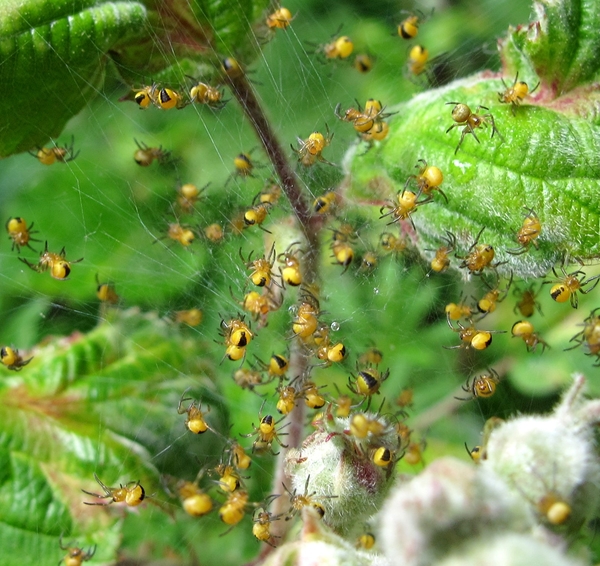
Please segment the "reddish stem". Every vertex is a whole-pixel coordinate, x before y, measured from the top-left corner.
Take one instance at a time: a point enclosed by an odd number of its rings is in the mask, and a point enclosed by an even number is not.
[[[319,233],[324,220],[317,215],[313,215],[295,174],[261,107],[251,86],[244,74],[240,72],[237,76],[225,75],[226,80],[262,144],[298,220],[306,241],[304,252],[303,277],[308,284],[316,281],[319,249]],[[289,425],[285,442],[289,448],[297,448],[301,444],[304,430],[305,406],[301,401],[289,415]],[[291,375],[305,375],[308,368],[308,357],[297,340],[292,347],[289,371]],[[285,461],[287,450],[282,448],[277,459],[272,488],[272,493],[284,493],[283,483],[290,487],[290,482],[285,473]],[[270,510],[274,515],[285,514],[289,508],[289,498],[282,496],[274,500]],[[284,537],[291,523],[281,520],[273,522],[270,532],[280,540]],[[258,558],[248,564],[255,564],[263,560],[272,551],[273,547],[265,545]]]
[[[281,181],[282,187],[290,202],[293,210],[300,224],[309,247],[309,255],[314,255],[318,249],[318,233],[322,223],[322,219],[312,214],[309,206],[300,188],[297,177],[291,167],[281,146],[266,117],[250,84],[245,75],[243,73],[234,77],[225,74],[226,80],[262,144],[269,159],[273,165],[275,172]],[[314,269],[305,267],[305,271],[309,274],[314,273]],[[309,281],[315,278],[307,277]]]

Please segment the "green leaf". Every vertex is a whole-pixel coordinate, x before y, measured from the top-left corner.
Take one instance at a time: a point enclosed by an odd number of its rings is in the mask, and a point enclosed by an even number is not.
[[[176,377],[191,375],[205,369],[194,355],[201,345],[195,340],[181,338],[173,325],[150,314],[142,315],[133,309],[120,313],[116,311],[102,324],[85,336],[76,334],[66,339],[58,339],[34,351],[34,358],[24,371],[17,373],[3,370],[0,404],[0,547],[9,548],[7,541],[18,530],[21,538],[36,538],[48,555],[57,554],[60,533],[69,539],[77,537],[79,546],[98,544],[97,556],[106,561],[114,559],[119,540],[121,512],[116,507],[84,506],[83,501],[94,501],[93,496],[82,494],[81,489],[102,494],[93,477],[94,472],[106,485],[113,486],[139,480],[144,487],[148,501],[138,508],[142,514],[150,504],[165,507],[165,498],[158,472],[194,477],[200,464],[192,458],[170,458],[166,468],[156,455],[174,449],[179,438],[185,436],[184,417],[177,414],[177,402],[191,380]],[[220,454],[222,442],[212,434],[201,441],[207,453]],[[204,387],[195,389],[191,396],[200,396],[204,405],[214,404],[215,395]],[[210,418],[217,428],[227,430],[226,415],[213,411]],[[148,417],[152,423],[151,431],[143,424]]]
[[[143,31],[146,21],[146,9],[137,2],[112,2],[96,5],[92,2],[75,4],[71,2],[32,2],[24,3],[14,0],[0,7],[0,57],[4,63],[0,66],[0,82],[10,89],[10,96],[3,96],[0,109],[0,129],[3,133],[0,143],[0,156],[5,156],[45,144],[49,138],[58,136],[69,119],[82,109],[103,83],[108,51],[118,46],[122,41],[134,41]]]
[[[251,41],[253,22],[257,22],[268,4],[267,0],[232,2],[228,0],[210,0],[187,3],[174,0],[156,3],[147,0],[148,8],[142,3],[133,1],[105,2],[98,0],[78,1],[9,0],[0,5],[0,82],[10,88],[10,96],[5,96],[0,103],[0,157],[32,149],[43,145],[60,134],[68,120],[79,112],[102,87],[108,60],[112,59],[124,80],[133,87],[151,83],[155,80],[166,80],[177,89],[186,84],[186,74],[199,78],[217,74],[218,60],[225,54],[246,58],[257,53],[256,42]]]
[[[590,0],[547,1],[535,3],[537,20],[527,26],[512,27],[501,46],[505,75],[526,81],[532,94],[539,80],[539,89],[518,107],[498,104],[499,96],[507,87],[502,81],[486,73],[456,82],[444,88],[427,92],[396,108],[398,114],[390,119],[390,135],[382,144],[363,155],[356,154],[350,167],[357,196],[380,205],[395,205],[394,194],[403,188],[420,159],[440,168],[445,176],[442,188],[450,201],[446,204],[438,194],[434,202],[418,208],[412,218],[418,230],[420,250],[430,259],[449,232],[457,236],[457,255],[464,257],[481,229],[486,229],[480,242],[494,246],[500,271],[527,278],[545,275],[552,266],[567,257],[590,260],[600,253],[597,227],[600,219],[600,206],[596,197],[600,168],[597,158],[600,141],[599,121],[597,108],[600,101],[595,84],[600,68],[600,41],[597,33],[600,23],[600,5]],[[534,210],[543,224],[538,249],[533,246],[519,256],[509,252],[519,251],[516,237],[527,209]],[[473,112],[483,116],[488,123],[475,131],[480,143],[467,131],[461,146],[457,150],[465,125],[448,130],[453,124],[451,102],[467,104]],[[492,118],[499,134],[493,135]]]
[[[498,269],[524,278],[542,276],[566,254],[583,259],[590,259],[600,253],[598,234],[600,206],[597,196],[600,167],[597,157],[600,147],[600,129],[584,119],[568,117],[554,110],[523,103],[514,116],[509,105],[498,104],[498,92],[504,89],[499,79],[490,79],[488,74],[458,81],[442,89],[429,91],[394,109],[399,113],[390,119],[390,133],[386,141],[364,153],[362,146],[355,152],[350,168],[354,195],[368,203],[383,205],[402,189],[420,159],[440,168],[445,176],[442,187],[450,202],[437,193],[434,201],[418,208],[412,216],[419,236],[417,245],[430,260],[449,230],[458,239],[457,255],[464,256],[481,229],[486,228],[479,242],[494,245],[497,262],[507,262]],[[480,144],[468,133],[455,154],[463,127],[445,132],[453,124],[450,101],[465,103],[475,112],[480,104],[492,110],[480,109],[479,114],[493,114],[496,126],[504,140],[497,135],[491,137],[492,127],[476,129]],[[519,248],[515,238],[525,216],[524,206],[533,209],[543,223],[537,251],[532,245],[526,253],[514,255],[506,251]]]
[[[220,62],[224,56],[234,56],[246,63],[259,53],[254,33],[265,36],[263,19],[265,10],[269,5],[269,0],[196,0],[190,1],[164,0],[159,3],[145,0],[149,13],[149,33],[142,41],[132,42],[111,53],[122,78],[131,85],[139,85],[141,80],[149,84],[153,81],[164,82],[174,88],[187,84],[189,75],[211,83],[220,80]]]
[[[512,75],[528,66],[539,76],[542,82],[541,90],[544,98],[555,98],[583,84],[598,80],[600,69],[600,42],[598,38],[598,29],[600,29],[600,5],[594,0],[545,0],[533,3],[537,20],[528,25],[510,29],[507,38],[500,43],[501,52],[506,70]],[[520,75],[527,79],[531,78],[527,72]]]

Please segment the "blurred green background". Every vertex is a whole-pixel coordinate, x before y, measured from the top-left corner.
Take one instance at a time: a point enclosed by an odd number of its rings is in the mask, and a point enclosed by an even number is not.
[[[148,448],[151,462],[161,471],[193,479],[200,462],[215,465],[223,447],[213,439],[181,437],[183,419],[175,410],[178,394],[191,385],[209,400],[222,433],[234,437],[251,431],[263,399],[236,387],[230,375],[240,365],[222,359],[224,350],[218,333],[219,321],[239,313],[248,273],[238,255],[270,247],[270,235],[249,229],[216,245],[198,238],[189,251],[162,239],[174,218],[175,190],[182,183],[209,184],[194,214],[178,216],[182,223],[203,227],[213,222],[227,223],[233,215],[249,206],[272,172],[234,99],[218,112],[192,105],[180,111],[140,110],[134,103],[118,101],[131,90],[113,75],[83,112],[71,120],[57,143],[63,145],[73,136],[80,155],[71,163],[45,167],[25,153],[0,162],[0,209],[4,218],[18,215],[35,224],[38,252],[46,240],[51,251],[66,247],[67,259],[84,258],[66,283],[32,271],[19,261],[7,238],[0,249],[0,343],[26,351],[45,339],[90,331],[107,318],[109,327],[115,317],[98,303],[95,278],[114,282],[122,310],[132,307],[166,317],[175,310],[200,307],[205,317],[200,327],[164,330],[168,348],[182,351],[147,362],[165,380],[145,389],[142,379],[123,376],[111,386],[115,408],[96,423],[100,430],[114,429]],[[595,294],[581,297],[579,310],[551,301],[545,286],[539,297],[542,313],[534,316],[535,328],[552,348],[528,354],[523,343],[510,337],[510,326],[522,316],[512,312],[517,300],[513,293],[480,326],[504,331],[484,353],[442,348],[458,344],[458,337],[447,329],[444,304],[487,292],[479,277],[466,283],[457,272],[436,275],[413,253],[398,258],[381,256],[374,274],[363,273],[355,264],[345,273],[330,259],[330,232],[322,231],[321,292],[323,320],[340,325],[335,337],[343,340],[351,354],[343,364],[313,370],[316,382],[335,398],[334,384],[343,389],[360,353],[374,345],[384,353],[383,365],[392,374],[381,390],[391,412],[402,389],[415,388],[409,423],[426,442],[425,463],[447,453],[468,459],[463,444],[477,445],[485,419],[493,415],[505,418],[517,412],[549,410],[575,370],[592,377],[598,370],[581,349],[562,351],[596,303]],[[426,87],[421,81],[409,81],[405,70],[409,43],[395,35],[396,26],[406,15],[403,10],[435,11],[419,31],[418,42],[428,47],[433,56],[446,55],[445,80],[484,68],[499,69],[495,40],[510,26],[529,21],[529,6],[517,0],[420,3],[310,2],[297,0],[285,4],[296,16],[289,30],[276,33],[247,71],[285,149],[313,131],[329,128],[335,137],[323,156],[339,165],[355,134],[334,116],[334,106],[348,107],[372,97],[391,108]],[[259,552],[247,518],[223,539],[225,528],[215,513],[201,519],[188,518],[170,501],[158,506],[147,504],[125,520],[121,556],[147,561],[162,559],[175,563],[238,564]],[[289,310],[297,293],[288,291],[285,303],[259,331],[246,364],[256,355],[265,361],[274,351],[286,352],[290,341]],[[340,28],[355,41],[355,52],[373,56],[373,71],[360,75],[349,62],[325,63],[314,51]],[[380,233],[391,230],[375,209],[349,205],[331,225],[348,220],[361,228],[357,251],[376,248]],[[489,400],[453,401],[466,379],[490,366],[504,377],[496,395]],[[290,220],[290,210],[283,198],[265,222],[280,253],[299,237]],[[299,173],[310,200],[337,185],[343,178],[342,167],[318,166]],[[177,159],[175,166],[141,168],[133,161],[134,139],[170,150]],[[270,490],[271,457],[256,458],[249,486],[254,501],[264,497]],[[235,154],[251,151],[258,165],[255,178],[229,180]],[[43,373],[46,360],[39,353],[18,377],[0,369],[4,396],[12,395],[27,371]],[[147,397],[151,394],[167,405],[158,425]],[[264,412],[274,411],[273,387],[267,387]],[[115,325],[117,340],[130,338],[125,326]],[[127,476],[137,480],[135,463],[124,467]],[[20,255],[35,263],[37,255],[24,247]],[[170,432],[163,438],[147,439],[163,427]],[[128,413],[123,424],[109,421],[121,412]],[[62,554],[57,548],[47,561],[54,564]],[[413,474],[416,470],[401,462],[398,469]],[[591,382],[592,393],[600,394],[600,384]],[[146,343],[134,334],[141,351]],[[532,282],[514,282],[522,289]],[[102,351],[95,362],[103,365]]]

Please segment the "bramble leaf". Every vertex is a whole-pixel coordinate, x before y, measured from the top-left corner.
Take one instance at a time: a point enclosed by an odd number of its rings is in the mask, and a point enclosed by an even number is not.
[[[78,113],[103,84],[108,51],[117,48],[120,43],[139,39],[146,23],[147,13],[145,8],[138,2],[118,2],[95,5],[91,2],[73,6],[72,2],[25,2],[10,1],[0,8],[0,56],[3,62],[0,66],[0,82],[10,88],[11,95],[3,97],[0,109],[0,129],[3,133],[0,142],[0,158],[45,144],[49,138],[58,136],[69,119]]]
[[[531,91],[535,85],[534,69],[542,75],[540,89],[517,107],[499,103],[499,94],[507,89],[498,76],[487,72],[455,82],[443,88],[428,91],[392,109],[399,113],[389,119],[390,133],[387,139],[364,153],[359,145],[349,166],[353,187],[350,195],[379,206],[395,205],[395,193],[402,190],[420,160],[440,168],[444,175],[443,190],[449,202],[437,193],[434,202],[419,207],[411,217],[417,228],[419,249],[430,258],[450,231],[457,239],[457,256],[465,255],[481,229],[486,228],[479,242],[494,245],[499,271],[526,278],[544,276],[552,266],[566,257],[584,261],[600,255],[598,232],[600,205],[597,196],[600,178],[600,131],[596,115],[598,94],[594,85],[584,85],[581,81],[596,77],[598,65],[596,50],[600,49],[597,33],[588,33],[598,16],[598,9],[585,2],[550,2],[542,23],[529,26],[538,33],[534,41],[524,36],[523,27],[510,32],[503,49],[507,69],[519,72],[519,79],[527,79]],[[521,251],[516,236],[527,210],[533,210],[543,224],[538,249],[531,245],[524,254],[509,253]],[[486,121],[471,134],[464,124],[447,131],[453,124],[451,103],[463,103]],[[556,38],[563,35],[581,37],[580,48],[558,47]],[[557,99],[557,94],[575,86],[575,90]],[[556,88],[558,75],[565,77]],[[459,150],[457,144],[467,130]],[[494,133],[492,118],[497,129]]]
[[[529,79],[527,66],[540,78],[543,90],[548,90],[543,98],[549,99],[558,97],[582,85],[598,80],[600,72],[600,42],[597,37],[600,24],[600,6],[593,0],[567,0],[560,1],[542,0],[534,3],[536,20],[528,25],[510,29],[506,38],[499,43],[505,69],[509,75],[514,75],[516,71],[520,71],[522,77]]]
[[[40,555],[60,557],[59,538],[62,533],[65,544],[75,541],[79,547],[98,545],[97,556],[101,561],[113,561],[120,539],[121,518],[125,511],[119,503],[108,507],[84,505],[84,501],[98,501],[80,490],[103,494],[94,480],[94,472],[108,487],[139,480],[145,490],[147,502],[137,509],[143,513],[148,505],[166,506],[158,472],[196,475],[198,463],[192,459],[161,459],[158,454],[167,452],[185,432],[182,416],[177,415],[177,401],[191,380],[182,378],[202,370],[197,341],[183,338],[165,321],[152,314],[143,315],[133,309],[120,313],[116,311],[91,333],[55,340],[33,351],[34,358],[24,371],[18,373],[1,370],[0,417],[2,432],[0,439],[0,545],[5,550],[13,546],[15,536],[24,545],[38,545],[40,551],[27,554],[37,560]],[[202,438],[209,452],[219,453],[218,438]],[[4,554],[3,564],[24,564],[22,556]],[[201,394],[203,404],[211,404],[215,397],[203,387]],[[152,427],[147,429],[139,415],[151,415]],[[213,411],[210,419],[226,427],[217,411]]]
[[[252,23],[257,21],[267,4],[266,0],[246,0],[227,7],[221,0],[186,3],[176,1],[154,2],[83,0],[74,3],[66,0],[7,0],[0,5],[0,82],[9,89],[0,104],[0,158],[44,145],[60,134],[68,120],[79,112],[103,86],[108,61],[112,60],[124,80],[133,87],[159,80],[177,81],[174,86],[186,83],[186,74],[198,77],[215,68],[214,63],[223,55],[247,56],[256,47],[250,40]]]

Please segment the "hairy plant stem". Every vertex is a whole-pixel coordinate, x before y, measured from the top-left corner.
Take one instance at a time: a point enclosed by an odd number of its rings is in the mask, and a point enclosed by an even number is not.
[[[303,276],[305,283],[311,284],[318,280],[319,235],[324,219],[312,213],[298,180],[271,127],[249,82],[243,73],[234,77],[226,75],[226,80],[262,144],[286,195],[302,230],[305,240],[303,248]],[[298,448],[302,442],[305,416],[305,405],[301,401],[289,414],[284,443],[290,448]],[[289,375],[294,376],[305,376],[309,368],[308,354],[299,341],[295,340],[291,346]],[[291,488],[291,484],[285,473],[285,460],[287,449],[282,447],[278,455],[271,493],[284,493],[283,484]],[[285,514],[289,508],[289,498],[282,496],[274,500],[270,510],[275,515]],[[272,523],[271,532],[274,536],[283,538],[290,526],[290,522],[279,520]],[[260,561],[274,549],[266,545],[255,562]]]
[[[324,219],[312,213],[305,196],[302,192],[296,175],[292,169],[285,154],[270,125],[250,84],[245,75],[241,73],[238,77],[224,76],[227,82],[262,144],[286,195],[298,220],[308,246],[305,252],[307,264],[303,266],[306,280],[312,283],[316,278],[316,259],[318,252],[318,235]]]

